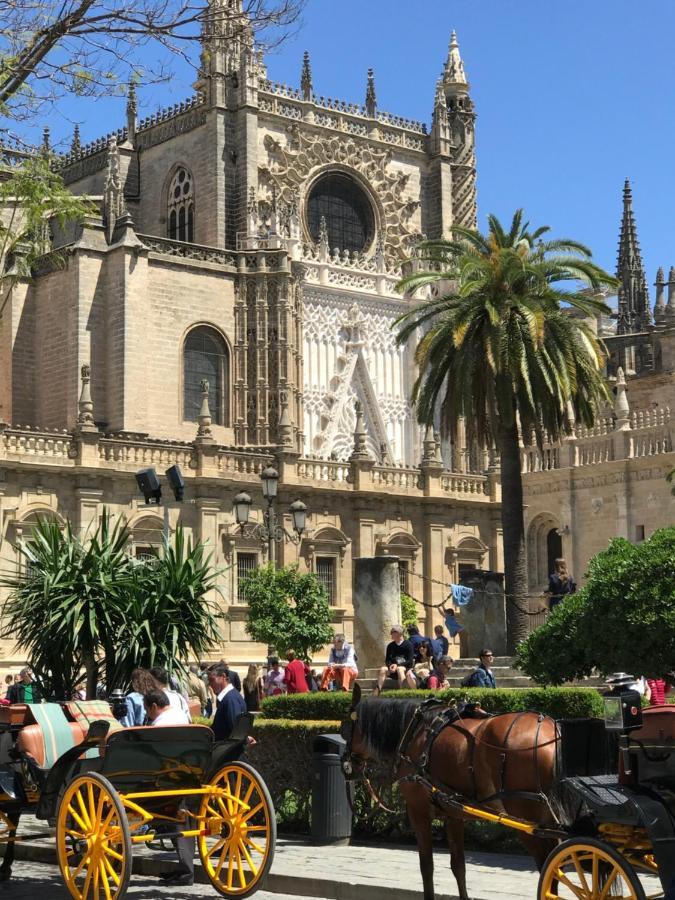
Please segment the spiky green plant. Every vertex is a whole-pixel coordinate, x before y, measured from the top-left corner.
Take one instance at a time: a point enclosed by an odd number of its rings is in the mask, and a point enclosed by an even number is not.
[[[419,245],[419,260],[423,269],[403,279],[398,286],[403,293],[435,287],[439,295],[416,305],[398,320],[398,339],[402,344],[422,333],[415,353],[420,373],[412,392],[420,424],[432,425],[438,414],[442,431],[455,441],[460,418],[465,420],[468,441],[496,449],[501,463],[502,513],[509,648],[511,652],[527,633],[527,587],[520,449],[520,441],[555,441],[572,431],[574,421],[590,425],[609,395],[603,375],[604,349],[584,318],[608,312],[606,305],[578,288],[580,282],[596,291],[604,285],[615,286],[616,280],[592,261],[590,249],[573,240],[544,240],[548,227],[531,230],[519,209],[507,231],[495,216],[489,216],[487,234],[461,227],[454,228],[454,240],[431,240]]]

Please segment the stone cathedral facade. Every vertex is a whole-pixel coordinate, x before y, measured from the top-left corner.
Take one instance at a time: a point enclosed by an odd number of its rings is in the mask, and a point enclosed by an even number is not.
[[[438,602],[466,568],[502,569],[498,474],[470,470],[466,448],[442,447],[433,432],[421,434],[410,405],[414,348],[397,346],[393,324],[410,302],[394,289],[419,238],[449,235],[453,223],[476,223],[475,111],[455,34],[440,79],[430,92],[431,127],[379,110],[373,71],[364,79],[365,105],[322,97],[313,82],[309,54],[299,66],[300,88],[273,83],[249,30],[227,19],[207,26],[196,95],[140,122],[134,95],[128,97],[125,127],[84,147],[76,131],[71,152],[56,161],[69,188],[98,200],[102,215],[89,218],[77,233],[54,234],[54,253],[45,257],[31,280],[15,285],[0,320],[0,519],[2,568],[18,566],[14,545],[40,516],[70,521],[85,534],[108,508],[131,528],[131,552],[143,553],[162,544],[162,511],[144,505],[133,476],[140,467],[180,465],[187,482],[185,503],[168,511],[171,530],[179,523],[211,547],[220,575],[218,602],[225,607],[224,649],[235,662],[262,657],[246,636],[239,585],[248,572],[266,559],[262,543],[239,533],[231,505],[238,491],[248,490],[261,517],[260,471],[272,463],[280,472],[278,513],[290,533],[289,503],[301,498],[310,510],[309,526],[300,543],[280,542],[277,558],[316,572],[329,592],[336,625],[352,634],[352,559],[385,553],[400,556],[402,587],[421,600]]]

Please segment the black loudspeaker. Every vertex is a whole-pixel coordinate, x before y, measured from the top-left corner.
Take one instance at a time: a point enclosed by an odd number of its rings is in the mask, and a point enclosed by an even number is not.
[[[143,469],[136,473],[136,478],[138,486],[145,499],[146,504],[153,502],[159,505],[161,498],[161,486],[154,468]]]
[[[165,471],[167,477],[175,497],[176,501],[182,501],[184,497],[185,483],[179,465],[173,465]]]

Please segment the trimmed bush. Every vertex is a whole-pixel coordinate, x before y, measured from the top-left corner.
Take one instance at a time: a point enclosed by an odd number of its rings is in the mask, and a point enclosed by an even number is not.
[[[494,690],[484,689],[451,688],[436,692],[408,690],[386,692],[382,697],[391,698],[413,698],[422,700],[431,695],[448,702],[468,699],[479,702],[488,713],[499,713],[532,710],[557,718],[603,717],[603,703],[600,694],[594,689],[568,688],[498,689]],[[282,695],[264,699],[262,707],[264,721],[281,719],[310,722],[316,720],[341,720],[345,718],[351,703],[351,694],[344,692],[321,692],[297,695]]]

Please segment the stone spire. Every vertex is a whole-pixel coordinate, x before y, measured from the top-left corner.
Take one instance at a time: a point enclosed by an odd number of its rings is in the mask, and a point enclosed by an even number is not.
[[[81,151],[81,145],[79,124],[76,123],[74,127],[73,135],[71,143],[71,153],[74,155],[78,155]]]
[[[126,213],[120,170],[120,158],[116,139],[113,135],[108,146],[107,166],[108,166],[104,192],[104,218],[108,243],[112,243],[116,223],[119,218]]]
[[[43,138],[41,148],[41,152],[44,157],[48,158],[51,154],[50,128],[48,126],[44,126],[43,131]]]
[[[78,412],[77,427],[79,432],[97,432],[98,430],[95,424],[93,413],[93,404],[90,389],[90,366],[86,364],[81,367],[81,391],[78,403]]]
[[[638,240],[632,205],[632,194],[630,182],[626,179],[623,191],[623,212],[619,244],[617,267],[617,277],[620,282],[617,331],[621,334],[639,332],[651,324],[651,317],[646,277]]]
[[[230,101],[228,87],[238,92],[244,90],[247,78],[255,71],[263,73],[264,65],[257,59],[253,30],[242,0],[209,0],[207,12],[203,20],[201,41],[202,45],[201,62],[199,77],[195,85],[196,90],[205,95],[207,103],[228,105]]]
[[[312,76],[309,52],[305,49],[303,57],[303,61],[300,84],[303,99],[307,101],[311,101],[313,96],[313,87]]]
[[[452,30],[447,59],[446,61],[443,74],[443,82],[446,84],[463,84],[468,86],[467,80],[464,68],[464,64],[460,52],[456,32]]]
[[[628,400],[626,394],[626,382],[623,369],[620,366],[617,371],[616,386],[615,384],[616,392],[614,406],[614,411],[616,418],[616,426],[617,430],[626,430],[629,426],[629,416],[630,410]]]
[[[197,435],[197,440],[201,442],[210,442],[212,439],[212,432],[211,428],[212,420],[208,399],[209,393],[209,381],[203,378],[200,383],[201,393],[202,397],[200,409],[197,419],[198,424]]]
[[[372,68],[369,68],[367,75],[367,87],[365,101],[366,113],[371,118],[375,118],[377,104],[375,87],[374,72]]]
[[[293,431],[288,408],[288,396],[287,391],[283,390],[279,392],[280,415],[278,425],[279,445],[288,446],[293,443],[292,436]]]
[[[665,279],[663,267],[658,268],[655,282],[656,292],[656,298],[654,312],[654,316],[657,322],[662,320],[666,308],[665,297]]]
[[[432,117],[432,126],[430,135],[431,153],[435,155],[440,154],[446,156],[450,155],[450,144],[451,138],[447,105],[442,80],[437,80]]]
[[[135,83],[132,81],[129,85],[126,110],[127,126],[127,138],[131,144],[135,143],[137,124],[137,100]]]
[[[666,308],[666,312],[668,315],[675,316],[675,267],[671,266],[669,271],[668,282],[668,299]]]
[[[353,450],[350,459],[355,460],[369,459],[367,447],[367,434],[362,403],[356,399],[354,406],[356,417]]]

